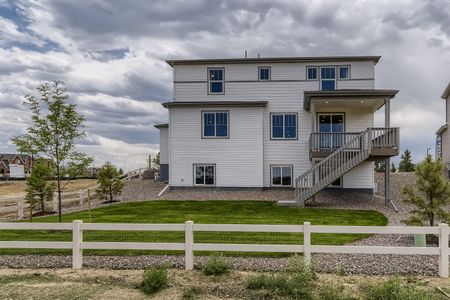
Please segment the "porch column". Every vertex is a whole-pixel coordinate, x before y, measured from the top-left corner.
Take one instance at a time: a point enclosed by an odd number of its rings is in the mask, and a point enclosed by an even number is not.
[[[310,104],[311,122],[311,133],[313,133],[317,130],[315,130],[316,126],[316,117],[315,104],[312,100]],[[313,173],[313,186],[315,183],[316,175],[317,174]],[[311,160],[311,167],[314,167],[315,163],[315,161],[313,160]],[[314,195],[311,200],[313,204],[314,202],[315,204],[315,195]],[[311,149],[308,150],[311,151]]]
[[[390,159],[389,157],[385,159],[385,203],[386,207],[389,203],[390,201]],[[386,128],[390,127],[390,98],[386,99],[385,100],[385,126]]]

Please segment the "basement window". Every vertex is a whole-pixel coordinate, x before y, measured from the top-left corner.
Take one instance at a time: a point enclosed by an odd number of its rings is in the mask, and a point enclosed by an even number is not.
[[[292,166],[281,165],[279,166],[271,166],[271,185],[274,187],[291,187],[292,185]]]

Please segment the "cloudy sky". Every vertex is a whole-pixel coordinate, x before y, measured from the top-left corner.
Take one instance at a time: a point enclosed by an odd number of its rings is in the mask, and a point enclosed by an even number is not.
[[[29,116],[22,106],[23,96],[31,92],[40,83],[47,80],[65,80],[71,97],[87,120],[87,138],[79,143],[78,147],[96,158],[96,166],[108,160],[126,169],[144,167],[146,156],[158,151],[158,133],[151,125],[166,121],[168,115],[159,103],[172,100],[172,70],[163,60],[171,58],[241,57],[245,48],[251,57],[260,53],[265,56],[364,55],[382,55],[382,59],[376,68],[376,87],[401,90],[392,106],[392,124],[401,127],[402,149],[411,148],[415,160],[422,159],[429,146],[434,149],[435,131],[445,120],[444,101],[439,98],[450,79],[450,0],[420,1],[343,1],[339,0],[307,1],[282,0],[224,1],[203,0],[147,1],[138,0],[118,1],[95,0],[87,1],[59,0],[0,0],[0,152],[12,152],[16,150],[9,140],[11,136],[21,134],[29,124]],[[376,119],[382,123],[383,115],[379,112]]]

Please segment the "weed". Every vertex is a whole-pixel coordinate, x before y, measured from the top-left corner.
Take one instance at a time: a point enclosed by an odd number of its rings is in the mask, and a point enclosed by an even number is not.
[[[417,285],[413,283],[402,283],[398,277],[392,277],[387,280],[381,283],[371,284],[367,284],[363,285],[362,289],[365,295],[365,299],[370,300],[407,300],[438,299],[437,295],[426,291],[417,287]]]
[[[144,272],[143,280],[140,286],[141,290],[145,293],[150,295],[155,293],[163,289],[167,286],[168,282],[168,273],[166,267],[154,267],[149,269]]]
[[[230,270],[230,266],[228,262],[221,256],[220,256],[216,254],[208,258],[208,259],[205,263],[202,268],[202,272],[206,275],[221,275],[229,272]]]

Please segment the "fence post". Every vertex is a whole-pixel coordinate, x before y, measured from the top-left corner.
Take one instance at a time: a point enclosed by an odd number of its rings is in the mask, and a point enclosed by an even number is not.
[[[193,270],[194,266],[193,245],[193,221],[186,221],[185,224],[185,270]]]
[[[24,213],[24,199],[22,198],[21,197],[18,201],[18,219],[21,219],[23,217]]]
[[[439,247],[440,251],[439,258],[439,273],[440,277],[447,278],[449,277],[449,229],[448,224],[442,223],[443,224],[439,224],[440,233],[439,234]]]
[[[73,239],[72,244],[72,268],[75,269],[80,269],[82,268],[83,260],[83,251],[81,248],[81,244],[83,240],[83,232],[81,227],[82,225],[82,221],[80,220],[74,220],[73,222],[72,231],[72,235]]]
[[[304,259],[305,263],[309,265],[311,262],[311,248],[310,250],[311,242],[311,227],[310,222],[304,222],[304,240],[303,244],[304,250]]]

